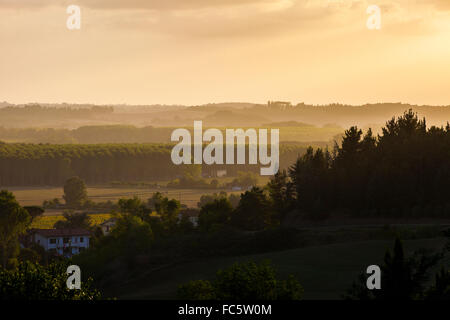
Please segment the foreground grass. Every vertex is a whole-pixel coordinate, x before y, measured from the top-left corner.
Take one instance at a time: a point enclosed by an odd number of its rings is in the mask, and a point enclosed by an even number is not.
[[[221,268],[225,268],[236,262],[241,262],[250,260],[257,261],[270,260],[282,278],[293,273],[299,280],[305,290],[305,299],[339,299],[345,291],[357,277],[359,273],[363,272],[369,265],[382,263],[386,248],[392,248],[393,240],[374,240],[315,246],[291,250],[244,256],[207,259],[198,261],[169,266],[155,270],[150,270],[141,275],[137,275],[134,280],[122,286],[111,288],[108,293],[121,299],[175,299],[177,287],[181,284],[191,280],[213,278],[216,271]],[[423,248],[440,250],[445,242],[444,238],[412,240],[404,241],[405,249],[407,253]],[[450,264],[447,258],[446,263]]]

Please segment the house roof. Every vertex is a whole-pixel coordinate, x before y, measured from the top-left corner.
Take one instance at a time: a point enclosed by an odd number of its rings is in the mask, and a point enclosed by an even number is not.
[[[45,237],[55,237],[74,236],[90,236],[92,232],[82,229],[33,229],[32,232],[33,233],[39,234]]]
[[[193,208],[188,208],[180,210],[180,214],[183,216],[193,217],[197,217],[199,216],[200,210]]]
[[[100,224],[100,225],[115,224],[117,222],[117,218],[111,218],[107,220]]]

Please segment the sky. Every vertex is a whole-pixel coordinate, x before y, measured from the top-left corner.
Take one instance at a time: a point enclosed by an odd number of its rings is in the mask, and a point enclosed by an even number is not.
[[[416,104],[450,105],[450,0],[204,0],[0,0],[0,100],[15,103],[43,102],[48,103],[145,104],[182,104],[189,105],[224,102],[245,102],[266,103],[269,99],[317,104],[338,103],[359,104],[381,102],[400,102]],[[374,4],[381,8],[381,30],[369,30],[366,26],[368,6]],[[70,30],[65,26],[69,15],[66,10],[70,4],[81,7],[81,30]]]

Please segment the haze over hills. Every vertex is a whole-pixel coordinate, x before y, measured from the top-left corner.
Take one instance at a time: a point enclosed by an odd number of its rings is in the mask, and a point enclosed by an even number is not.
[[[341,104],[315,105],[301,103],[294,105],[288,102],[271,102],[267,104],[237,103],[223,103],[194,106],[170,105],[107,105],[79,104],[38,104],[14,105],[3,102],[0,111],[0,126],[11,127],[76,128],[87,125],[99,125],[126,124],[140,127],[149,126],[160,127],[192,125],[194,120],[203,120],[205,126],[230,127],[237,126],[261,126],[268,123],[293,121],[320,126],[334,124],[345,127],[357,124],[362,127],[374,124],[382,124],[391,117],[401,115],[405,110],[412,109],[421,117],[426,117],[429,124],[436,125],[445,125],[450,118],[450,105],[442,106],[415,105],[399,103],[388,103],[368,104],[357,106]]]

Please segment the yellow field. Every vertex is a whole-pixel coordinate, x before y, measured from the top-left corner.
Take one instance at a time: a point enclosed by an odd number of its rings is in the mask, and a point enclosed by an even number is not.
[[[50,216],[43,216],[37,219],[32,223],[31,228],[46,229],[52,229],[54,224],[58,221],[64,219],[62,215],[52,215]],[[93,214],[89,215],[91,218],[93,226],[94,225],[98,225],[107,220],[111,217],[111,214],[107,213],[103,214]]]

